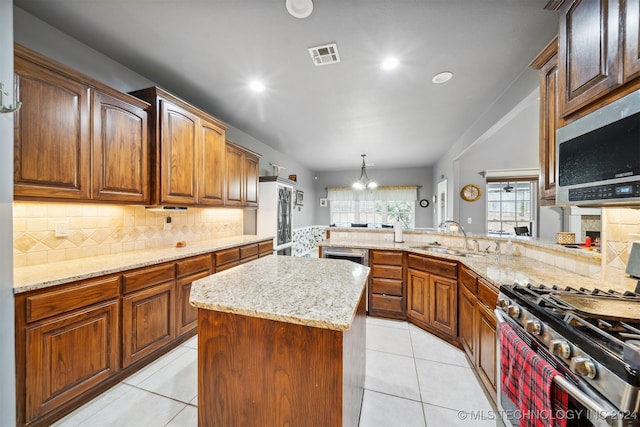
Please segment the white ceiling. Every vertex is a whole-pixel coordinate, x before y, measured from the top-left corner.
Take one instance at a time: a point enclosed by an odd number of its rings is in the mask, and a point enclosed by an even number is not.
[[[557,33],[557,14],[543,9],[548,0],[314,0],[314,12],[306,19],[293,18],[285,9],[285,0],[14,0],[15,5],[173,92],[317,172],[358,168],[364,152],[375,168],[432,166],[481,114],[524,72],[536,73],[526,67]],[[337,42],[341,64],[314,67],[307,49],[315,45]],[[378,65],[386,55],[395,55],[401,63],[393,72],[383,72]],[[433,85],[430,77],[443,70],[453,71],[455,77],[445,84]],[[267,89],[259,95],[246,89],[251,78],[262,78]]]

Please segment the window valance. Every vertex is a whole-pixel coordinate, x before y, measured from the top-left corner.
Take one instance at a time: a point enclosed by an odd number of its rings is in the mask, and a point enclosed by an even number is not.
[[[374,201],[378,200],[385,201],[416,201],[418,186],[387,186],[379,187],[375,190],[365,190],[359,191],[349,187],[329,187],[327,190],[328,194],[326,198],[330,201]]]

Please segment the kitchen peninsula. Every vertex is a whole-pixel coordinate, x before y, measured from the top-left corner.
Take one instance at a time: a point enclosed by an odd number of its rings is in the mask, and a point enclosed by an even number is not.
[[[369,267],[342,260],[319,259],[271,256],[193,282],[190,303],[198,309],[198,425],[314,425],[337,426],[357,425],[364,389],[365,361],[365,286],[369,272]]]

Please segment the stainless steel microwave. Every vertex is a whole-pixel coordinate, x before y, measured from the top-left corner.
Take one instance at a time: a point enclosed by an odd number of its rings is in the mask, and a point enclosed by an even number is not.
[[[636,91],[597,110],[557,130],[556,137],[557,148],[556,174],[557,178],[556,201],[557,205],[596,205],[600,206],[619,205],[640,205],[640,91]]]

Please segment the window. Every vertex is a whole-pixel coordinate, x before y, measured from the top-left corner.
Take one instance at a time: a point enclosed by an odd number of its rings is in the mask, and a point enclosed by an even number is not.
[[[380,227],[383,225],[393,224],[397,221],[401,222],[404,228],[414,228],[415,220],[415,201],[385,201],[378,200],[374,201],[330,201],[330,223],[340,227],[350,227],[352,223],[357,223],[366,224],[370,227]]]
[[[401,222],[404,228],[415,228],[415,205],[417,198],[417,186],[388,186],[379,188],[374,191],[359,191],[344,187],[331,187],[327,189],[330,206],[330,223],[340,227],[350,227],[353,223],[366,224],[370,227],[378,227],[393,224],[397,221]]]
[[[487,230],[488,234],[499,235],[515,235],[515,227],[527,227],[531,236],[536,235],[535,224],[535,213],[537,209],[536,201],[537,197],[536,193],[537,181],[533,180],[504,180],[500,181],[487,182]]]

